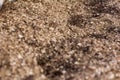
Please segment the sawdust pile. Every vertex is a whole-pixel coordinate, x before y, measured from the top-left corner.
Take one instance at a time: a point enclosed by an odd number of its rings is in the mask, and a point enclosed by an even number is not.
[[[12,3],[6,2],[3,7],[0,13],[0,80],[120,80],[120,0],[16,0],[16,1]]]

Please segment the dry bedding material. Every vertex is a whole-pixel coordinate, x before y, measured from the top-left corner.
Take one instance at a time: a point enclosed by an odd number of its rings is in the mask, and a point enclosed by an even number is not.
[[[0,80],[120,80],[120,0],[17,0],[13,3],[5,2],[0,11]]]

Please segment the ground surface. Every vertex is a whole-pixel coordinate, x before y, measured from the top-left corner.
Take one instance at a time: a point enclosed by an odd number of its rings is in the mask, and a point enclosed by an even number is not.
[[[13,3],[6,2],[0,12],[0,80],[120,80],[120,0],[17,0]]]

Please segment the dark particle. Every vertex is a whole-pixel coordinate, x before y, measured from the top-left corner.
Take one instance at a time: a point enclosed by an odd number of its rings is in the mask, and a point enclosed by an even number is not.
[[[34,80],[34,76],[32,75],[30,75],[25,78],[22,80]]]

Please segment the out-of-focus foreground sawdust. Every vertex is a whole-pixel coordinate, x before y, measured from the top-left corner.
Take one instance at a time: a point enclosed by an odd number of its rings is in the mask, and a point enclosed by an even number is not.
[[[5,3],[0,13],[0,80],[120,80],[120,0],[17,0],[12,3]]]

